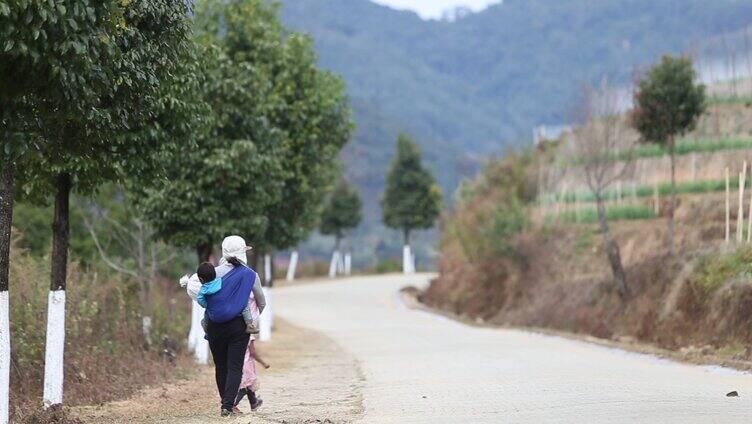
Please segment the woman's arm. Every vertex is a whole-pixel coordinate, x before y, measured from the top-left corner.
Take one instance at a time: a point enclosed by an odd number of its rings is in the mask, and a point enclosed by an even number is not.
[[[256,272],[256,278],[253,285],[252,291],[260,314],[262,313],[266,305],[266,301],[265,298],[260,279]]]

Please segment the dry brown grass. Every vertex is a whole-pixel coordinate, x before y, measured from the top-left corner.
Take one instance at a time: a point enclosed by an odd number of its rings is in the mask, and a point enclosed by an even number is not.
[[[423,302],[467,318],[502,325],[547,328],[611,339],[632,338],[668,349],[710,345],[712,349],[733,352],[735,359],[750,359],[750,350],[736,348],[752,344],[752,275],[738,273],[711,292],[698,290],[697,265],[733,254],[735,247],[725,248],[722,243],[724,214],[720,196],[691,196],[683,198],[677,213],[680,257],[672,260],[665,252],[665,221],[659,220],[615,223],[613,229],[622,251],[632,295],[625,303],[621,301],[611,278],[599,236],[593,226],[580,225],[534,230],[515,239],[515,247],[522,260],[515,261],[492,259],[483,262],[466,260],[454,241],[444,239],[440,276],[420,297]]]
[[[83,269],[73,262],[69,269],[66,312],[65,381],[64,402],[66,406],[101,403],[126,396],[144,386],[186,375],[186,360],[181,356],[183,332],[187,327],[188,302],[179,302],[185,299],[167,280],[157,284],[153,291],[155,305],[164,305],[154,317],[154,345],[148,348],[143,343],[137,284],[97,268]],[[16,246],[12,249],[10,282],[11,304],[11,394],[10,401],[12,422],[23,423],[67,422],[65,411],[41,411],[43,386],[47,296],[49,281],[49,258],[34,258]],[[178,355],[175,361],[162,354],[165,346],[175,351]]]

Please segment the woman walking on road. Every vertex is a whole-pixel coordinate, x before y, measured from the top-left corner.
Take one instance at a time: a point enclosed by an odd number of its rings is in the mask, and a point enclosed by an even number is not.
[[[216,276],[222,279],[222,288],[216,293],[207,297],[207,335],[210,349],[214,358],[216,385],[222,401],[221,412],[222,417],[232,415],[236,397],[238,393],[243,373],[244,359],[249,342],[250,335],[246,332],[246,325],[241,313],[248,303],[249,296],[253,293],[259,312],[263,311],[266,303],[258,275],[255,271],[248,267],[246,252],[251,249],[240,236],[229,236],[222,242],[222,258],[216,270]]]

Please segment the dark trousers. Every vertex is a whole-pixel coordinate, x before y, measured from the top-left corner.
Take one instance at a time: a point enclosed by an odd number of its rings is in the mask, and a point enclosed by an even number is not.
[[[250,335],[246,333],[246,326],[243,317],[239,316],[226,323],[219,324],[208,321],[207,332],[209,346],[213,356],[215,365],[215,375],[218,392],[222,400],[222,409],[232,410],[239,388],[242,377],[242,370],[245,353],[249,342]]]

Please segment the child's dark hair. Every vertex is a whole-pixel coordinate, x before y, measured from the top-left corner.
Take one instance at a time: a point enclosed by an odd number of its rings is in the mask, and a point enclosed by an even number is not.
[[[243,262],[241,261],[236,257],[228,257],[227,259],[226,257],[227,262],[234,266],[235,267],[244,266]]]
[[[216,277],[216,272],[214,266],[210,263],[206,262],[199,265],[197,272],[198,277],[202,283],[207,283],[213,281]]]

